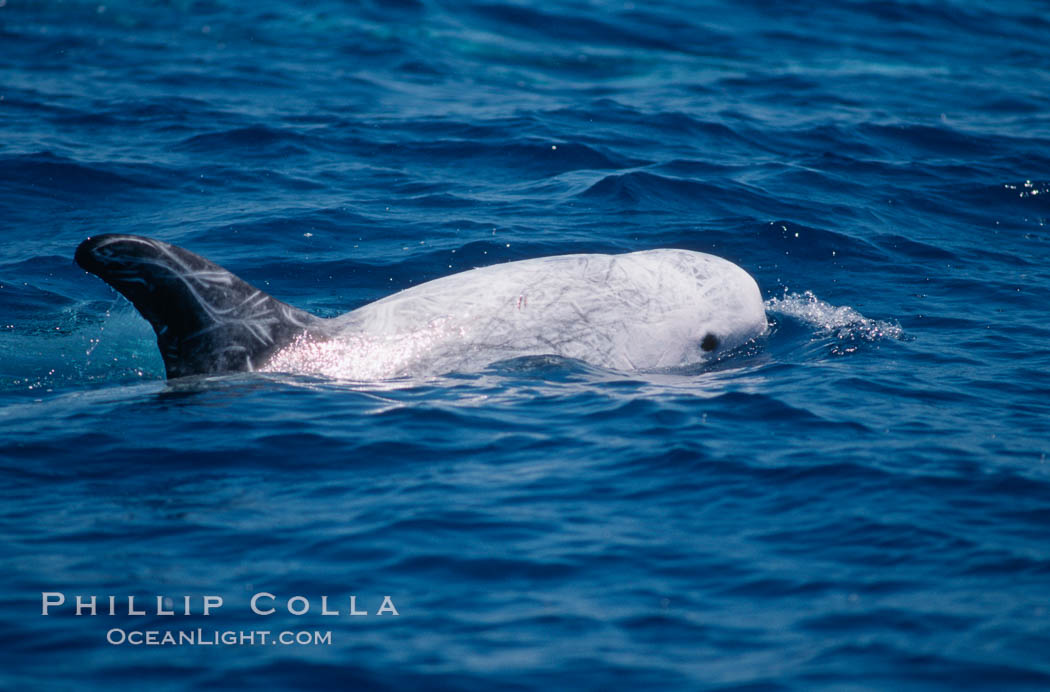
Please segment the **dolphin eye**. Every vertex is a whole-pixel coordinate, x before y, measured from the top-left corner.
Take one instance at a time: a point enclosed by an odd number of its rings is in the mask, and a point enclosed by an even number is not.
[[[708,333],[703,338],[700,345],[703,351],[710,352],[716,349],[719,344],[719,338],[712,333]]]

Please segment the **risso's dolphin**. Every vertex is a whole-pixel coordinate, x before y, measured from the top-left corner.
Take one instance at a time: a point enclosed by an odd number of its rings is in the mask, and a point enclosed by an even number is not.
[[[168,377],[255,370],[316,375],[355,380],[370,380],[477,370],[497,361],[526,356],[556,355],[619,371],[655,371],[694,365],[762,335],[767,326],[762,296],[754,279],[734,263],[708,254],[674,249],[659,249],[618,255],[582,254],[538,258],[473,269],[415,286],[331,319],[320,318],[279,301],[203,257],[158,240],[129,235],[106,234],[86,239],[76,250],[75,261],[124,295],[153,326]]]

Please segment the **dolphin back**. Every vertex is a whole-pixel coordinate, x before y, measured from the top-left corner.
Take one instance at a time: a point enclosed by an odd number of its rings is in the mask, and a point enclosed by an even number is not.
[[[277,300],[203,257],[178,247],[157,240],[131,235],[106,234],[87,238],[76,250],[75,261],[84,269],[98,276],[128,299],[154,328],[168,378],[258,369],[279,349],[296,338],[318,328],[322,319]]]

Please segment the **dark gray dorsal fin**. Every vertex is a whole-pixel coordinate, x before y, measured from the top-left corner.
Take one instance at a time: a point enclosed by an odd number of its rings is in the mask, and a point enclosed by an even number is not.
[[[75,260],[84,269],[95,274],[130,300],[154,328],[168,377],[251,370],[261,367],[276,350],[320,324],[321,319],[277,300],[250,285],[223,268],[194,253],[157,240],[129,235],[108,234],[88,238],[76,249]]]

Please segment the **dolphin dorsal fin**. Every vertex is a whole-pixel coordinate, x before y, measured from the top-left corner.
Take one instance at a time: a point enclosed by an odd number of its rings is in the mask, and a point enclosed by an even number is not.
[[[168,378],[192,375],[253,370],[262,366],[275,351],[319,325],[322,319],[277,300],[203,257],[183,249],[157,240],[131,235],[106,234],[87,238],[76,250],[75,261],[84,269],[98,276],[128,299],[154,328]]]

